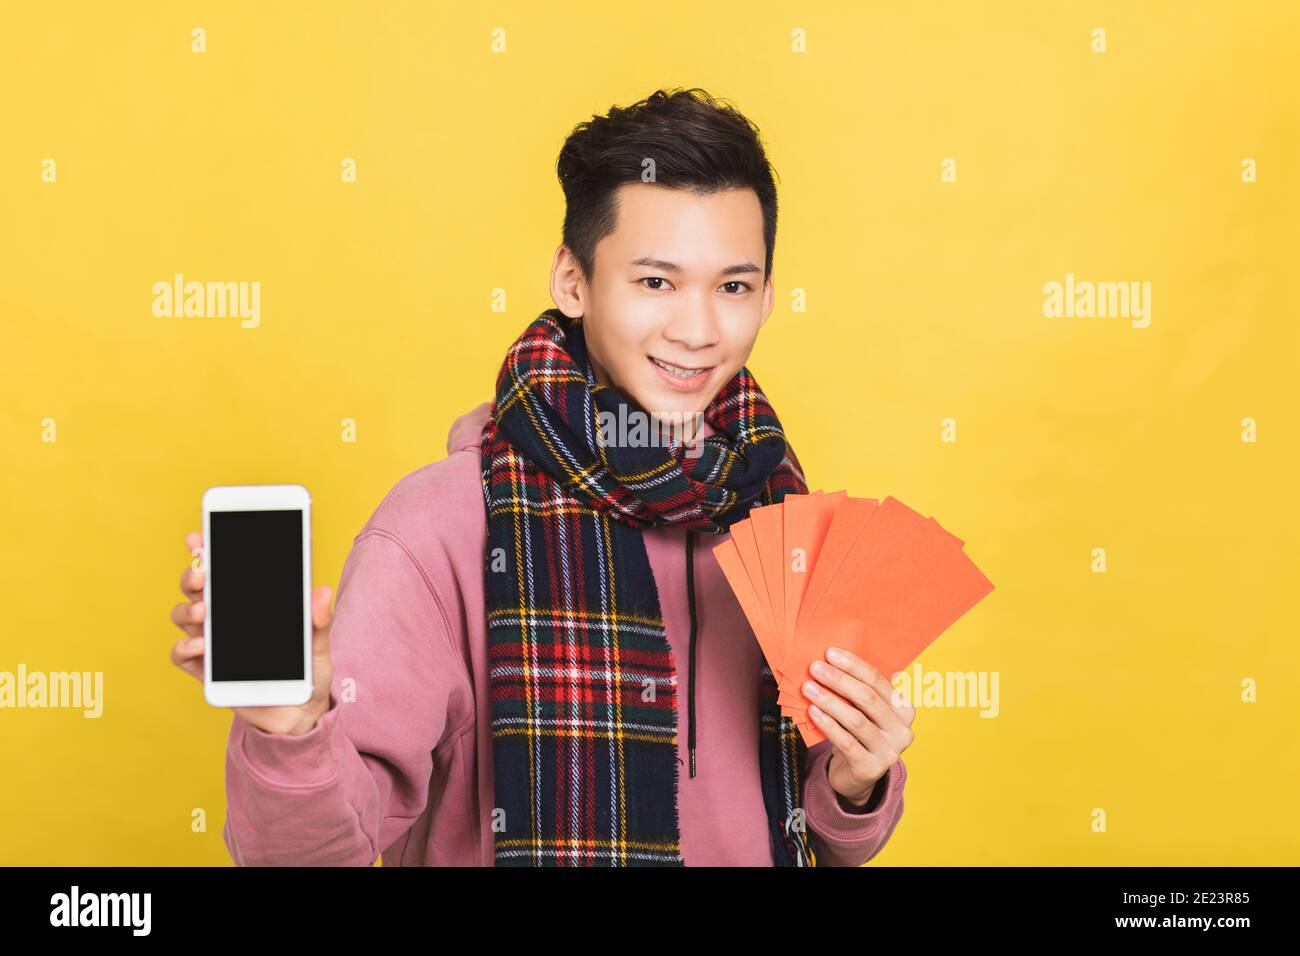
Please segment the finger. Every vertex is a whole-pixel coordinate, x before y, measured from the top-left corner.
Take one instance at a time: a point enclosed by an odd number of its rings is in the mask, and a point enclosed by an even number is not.
[[[888,679],[875,667],[853,652],[840,648],[829,648],[825,658],[832,666],[842,670],[872,687],[887,701],[891,700],[894,689]]]
[[[202,597],[205,579],[205,572],[195,570],[187,565],[181,576],[180,583],[182,592],[191,598]]]
[[[206,613],[206,604],[200,600],[187,603],[181,603],[174,606],[171,612],[171,620],[188,634],[192,636],[203,633],[203,623]]]
[[[896,689],[882,672],[853,652],[840,648],[830,648],[827,652],[827,660],[832,666],[836,666],[873,687],[899,715],[905,724],[910,727],[915,717],[915,708],[905,695]]]
[[[916,706],[909,700],[902,690],[896,688],[890,698],[891,705],[910,729],[916,716]]]
[[[331,588],[327,585],[321,585],[314,589],[312,595],[312,615],[314,627],[318,630],[328,628],[332,618],[331,604],[332,598]]]
[[[202,635],[185,637],[177,641],[172,650],[171,655],[172,662],[178,666],[184,668],[198,659],[201,667],[205,646],[205,641]]]
[[[888,741],[883,732],[873,721],[857,707],[813,681],[805,681],[804,691],[811,701],[833,718],[869,751],[877,752],[888,748]]]
[[[813,661],[811,671],[819,684],[830,689],[853,704],[883,730],[898,734],[906,728],[907,723],[888,698],[882,697],[875,684],[866,682],[825,661]]]
[[[193,531],[186,535],[186,544],[191,556],[191,561],[190,565],[191,569],[196,571],[203,570],[206,562],[203,547],[203,540],[200,532]]]
[[[201,657],[179,665],[181,670],[202,682],[205,678],[204,674],[202,657]]]
[[[839,752],[853,767],[855,758],[861,759],[859,755],[863,749],[861,744],[853,734],[817,705],[813,704],[808,709],[809,717],[817,728],[826,736],[834,750]]]
[[[882,754],[868,748],[856,737],[853,730],[845,726],[842,720],[833,716],[818,705],[810,705],[809,714],[817,728],[823,732],[847,765],[853,780],[863,782],[879,779],[893,763],[888,753]]]

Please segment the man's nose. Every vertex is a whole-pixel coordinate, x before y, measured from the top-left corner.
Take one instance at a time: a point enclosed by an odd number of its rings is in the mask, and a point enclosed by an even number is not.
[[[678,308],[663,331],[665,339],[691,350],[700,350],[717,344],[719,337],[719,326],[711,308],[703,305],[692,305]]]

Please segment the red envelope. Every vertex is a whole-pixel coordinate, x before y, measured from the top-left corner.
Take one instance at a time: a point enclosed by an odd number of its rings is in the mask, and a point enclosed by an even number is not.
[[[799,682],[811,676],[808,667],[814,659],[824,659],[827,647],[842,646],[868,661],[888,679],[907,666],[944,631],[994,589],[992,584],[948,534],[930,517],[885,554],[859,582],[853,595],[831,594],[787,655],[786,678]]]
[[[780,651],[775,642],[775,632],[764,605],[748,576],[733,539],[721,542],[713,550],[720,567],[739,603],[773,672],[777,673],[777,665],[772,663]]]
[[[826,738],[809,719],[802,686],[813,660],[824,659],[827,647],[841,646],[863,658],[888,677],[907,667],[923,650],[994,587],[963,551],[965,542],[891,496],[882,501],[819,493],[787,496],[779,504],[753,509],[748,518],[731,526],[731,539],[716,546],[713,551],[777,680],[782,714],[791,718],[808,747]]]
[[[784,545],[786,552],[785,577],[785,610],[783,627],[786,634],[794,634],[799,610],[833,518],[846,497],[843,491],[828,495],[789,495],[782,502],[784,517]]]
[[[894,498],[888,497],[876,509],[852,546],[851,550],[833,573],[828,572],[820,583],[823,595],[820,603],[813,609],[805,605],[793,641],[806,648],[811,640],[805,633],[824,627],[827,619],[836,620],[854,616],[854,604],[860,600],[862,583],[873,570],[873,566],[888,552],[927,520],[934,524],[942,539],[959,550],[964,542],[942,529],[933,519],[926,519]],[[802,679],[796,674],[786,673],[786,689],[782,690],[781,703],[798,710],[806,710],[807,703],[800,686]]]

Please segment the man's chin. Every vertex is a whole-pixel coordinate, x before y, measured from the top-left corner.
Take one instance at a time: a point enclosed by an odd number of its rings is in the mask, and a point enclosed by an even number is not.
[[[653,416],[679,420],[688,419],[701,414],[712,399],[713,394],[705,394],[686,396],[680,393],[657,389],[647,396],[648,402],[642,402],[642,407]]]
[[[651,418],[651,423],[667,428],[675,427],[680,431],[685,426],[685,433],[692,433],[694,429],[703,419],[703,413],[713,396],[692,396],[688,398],[682,394],[656,388],[642,390],[628,396]]]

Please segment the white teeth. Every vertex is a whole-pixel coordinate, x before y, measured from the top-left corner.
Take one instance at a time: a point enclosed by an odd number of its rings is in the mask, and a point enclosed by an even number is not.
[[[700,369],[691,370],[681,368],[664,362],[652,357],[652,359],[657,365],[676,377],[687,378],[701,374],[706,370]]]

